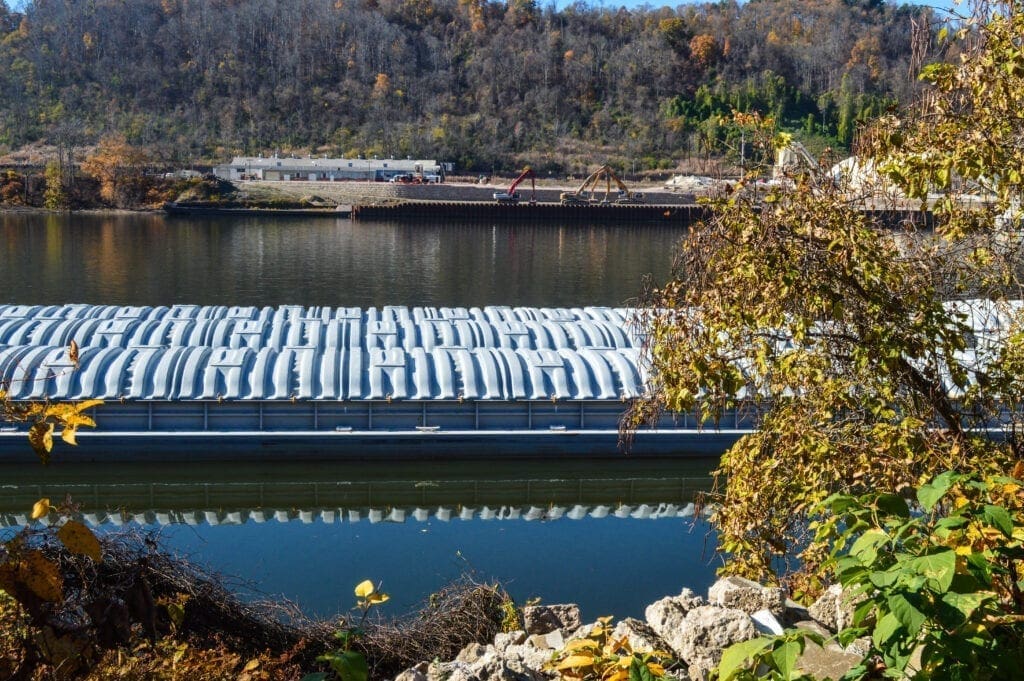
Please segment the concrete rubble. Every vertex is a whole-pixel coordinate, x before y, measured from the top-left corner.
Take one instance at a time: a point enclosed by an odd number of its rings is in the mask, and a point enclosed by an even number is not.
[[[798,627],[822,636],[824,645],[808,641],[799,665],[804,672],[819,678],[838,678],[862,661],[866,650],[861,640],[844,649],[834,639],[837,624],[848,625],[852,610],[839,589],[832,589],[808,609],[786,600],[783,589],[763,586],[748,580],[727,576],[710,588],[706,599],[685,588],[679,595],[666,597],[646,607],[645,621],[629,618],[612,623],[614,640],[626,637],[634,651],[656,651],[677,661],[666,668],[666,678],[678,681],[703,681],[709,679],[727,646],[765,634],[781,633],[784,628]],[[474,643],[465,647],[453,661],[422,662],[398,675],[395,681],[546,681],[557,678],[557,673],[544,667],[570,641],[587,636],[598,623],[584,624],[576,604],[531,605],[523,609],[523,630],[501,633],[489,644]]]

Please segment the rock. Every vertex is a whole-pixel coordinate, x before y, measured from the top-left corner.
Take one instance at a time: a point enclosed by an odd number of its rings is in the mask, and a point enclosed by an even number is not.
[[[551,660],[554,651],[550,649],[540,649],[526,642],[526,644],[509,646],[505,651],[503,657],[506,663],[512,668],[517,670],[528,669],[541,674],[545,664]]]
[[[470,663],[470,671],[481,681],[541,681],[545,678],[538,672],[529,669],[520,664],[514,669],[492,644],[473,651],[479,654],[474,661]],[[470,646],[462,651],[466,653]],[[472,653],[467,657],[474,657]]]
[[[472,665],[482,658],[487,651],[488,646],[485,646],[479,643],[474,642],[467,645],[460,651],[456,658],[455,662],[463,662],[469,665]]]
[[[834,635],[832,633],[816,620],[809,619],[795,622],[791,625],[795,628],[804,629],[817,634],[825,639],[829,639]]]
[[[868,655],[872,648],[872,639],[869,637],[863,637],[854,640],[845,648],[845,652],[858,656],[862,659]],[[919,650],[915,652],[920,652]]]
[[[811,619],[808,608],[792,600],[787,598],[785,602],[785,611],[782,620],[783,624],[790,627],[801,621],[806,621]]]
[[[852,625],[853,614],[857,605],[865,596],[853,598],[844,595],[841,585],[832,585],[810,607],[808,611],[811,617],[832,631],[837,632]]]
[[[534,634],[528,638],[529,644],[539,649],[546,650],[559,650],[566,644],[560,630],[556,630],[546,634]]]
[[[687,613],[680,629],[671,638],[665,637],[674,650],[689,666],[689,673],[692,679],[707,679],[711,671],[720,661],[723,650],[730,645],[753,638],[758,634],[750,615],[741,610],[707,605],[695,608]]]
[[[480,681],[467,664],[463,662],[439,662],[430,664],[427,676],[428,681]]]
[[[658,636],[671,645],[673,633],[679,630],[688,612],[695,608],[705,605],[703,599],[688,589],[684,589],[679,596],[666,597],[648,606],[645,611],[645,618],[647,623]]]
[[[784,627],[769,610],[760,610],[750,615],[755,627],[760,634],[773,635],[780,635],[784,633]]]
[[[735,576],[731,576],[719,580],[710,587],[708,594],[708,602],[713,605],[738,609],[750,614],[762,610],[767,610],[778,619],[783,617],[785,612],[785,594],[782,588],[776,587],[766,587],[754,581]]]
[[[524,626],[528,634],[546,634],[557,629],[562,629],[567,635],[578,629],[581,624],[581,617],[578,605],[574,604],[554,604],[548,605],[527,606],[523,608]]]
[[[862,660],[862,656],[843,651],[837,647],[829,646],[824,648],[811,641],[807,641],[803,652],[797,662],[797,668],[804,673],[819,679],[838,679],[842,677]]]
[[[415,668],[411,668],[404,671],[395,677],[394,681],[427,681],[427,675]]]
[[[634,618],[626,618],[616,623],[611,636],[617,640],[625,636],[634,651],[652,651],[659,650],[667,652],[669,648],[668,644],[647,624]]]
[[[496,635],[494,641],[494,646],[499,652],[503,654],[506,648],[511,645],[519,645],[525,642],[527,638],[526,632],[521,630],[517,630],[512,632],[501,632]]]

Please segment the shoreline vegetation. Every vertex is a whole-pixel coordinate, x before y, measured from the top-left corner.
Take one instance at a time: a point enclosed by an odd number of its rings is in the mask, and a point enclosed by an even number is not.
[[[350,625],[344,608],[334,620],[311,620],[286,601],[246,602],[231,592],[227,580],[160,549],[154,536],[136,532],[115,533],[100,537],[100,562],[72,550],[57,540],[53,530],[36,525],[18,533],[19,546],[6,542],[4,552],[43,556],[53,570],[45,575],[50,591],[58,591],[61,597],[52,599],[38,584],[0,570],[0,679],[141,679],[166,678],[299,680],[306,671],[328,668],[315,659],[334,647],[335,632]],[[493,637],[499,630],[510,598],[498,585],[478,583],[467,576],[440,589],[418,611],[390,620],[375,618],[364,624],[359,646],[375,671],[373,678],[389,678],[423,659],[456,655],[466,644]]]

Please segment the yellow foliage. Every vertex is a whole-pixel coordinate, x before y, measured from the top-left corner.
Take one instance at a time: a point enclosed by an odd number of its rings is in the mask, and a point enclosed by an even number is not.
[[[37,550],[29,550],[18,564],[16,577],[17,581],[23,584],[42,600],[49,602],[59,602],[63,600],[63,580],[58,567],[41,552]]]
[[[34,504],[30,515],[31,519],[36,520],[48,515],[51,511],[51,507],[49,498],[42,498]]]
[[[79,521],[69,520],[57,530],[57,536],[67,549],[74,553],[87,556],[97,562],[102,562],[102,556],[101,545],[93,532]]]

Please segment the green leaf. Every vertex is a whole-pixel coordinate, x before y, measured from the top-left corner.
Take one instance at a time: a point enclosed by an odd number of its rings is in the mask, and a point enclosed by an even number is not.
[[[915,558],[906,563],[907,570],[913,571],[934,583],[934,590],[941,594],[948,591],[956,570],[956,554],[953,549],[945,548],[939,548],[932,553]]]
[[[790,641],[777,648],[772,652],[772,658],[778,670],[782,675],[784,679],[788,679],[792,678],[795,672],[797,659],[802,651],[802,647],[799,641]]]
[[[874,586],[881,588],[892,586],[897,581],[899,574],[899,569],[889,569],[891,570],[874,571],[869,574],[869,579]]]
[[[909,518],[909,508],[906,502],[902,497],[892,494],[880,494],[876,500],[876,504],[879,509],[891,515],[904,518]]]
[[[720,681],[730,681],[741,671],[747,668],[751,660],[774,642],[774,637],[760,637],[732,645],[724,650],[718,669]]]
[[[962,593],[950,592],[943,595],[942,599],[942,603],[956,611],[963,618],[958,621],[949,623],[958,626],[963,622],[970,619],[976,610],[992,597],[991,595],[983,593]]]
[[[1012,537],[1013,531],[1013,522],[1010,515],[1005,508],[995,505],[984,505],[983,517],[985,521],[1000,531],[1007,537]]]
[[[951,471],[947,471],[938,475],[930,482],[923,485],[918,489],[917,494],[918,501],[925,510],[930,512],[938,501],[949,489],[959,476]]]
[[[368,681],[369,671],[367,660],[361,653],[354,651],[337,651],[320,657],[319,660],[328,662],[342,681]]]
[[[884,647],[887,642],[902,629],[902,625],[900,621],[892,612],[886,614],[880,619],[872,633],[872,639],[875,647],[880,649]]]
[[[911,637],[916,636],[926,620],[926,616],[903,595],[898,593],[889,597],[888,603],[891,613],[907,631]]]
[[[882,530],[873,528],[866,531],[854,542],[849,551],[849,555],[855,557],[866,564],[873,563],[877,556],[878,548],[888,542],[889,538],[888,534]]]
[[[656,677],[647,665],[638,657],[634,657],[629,668],[629,681],[656,681]]]

